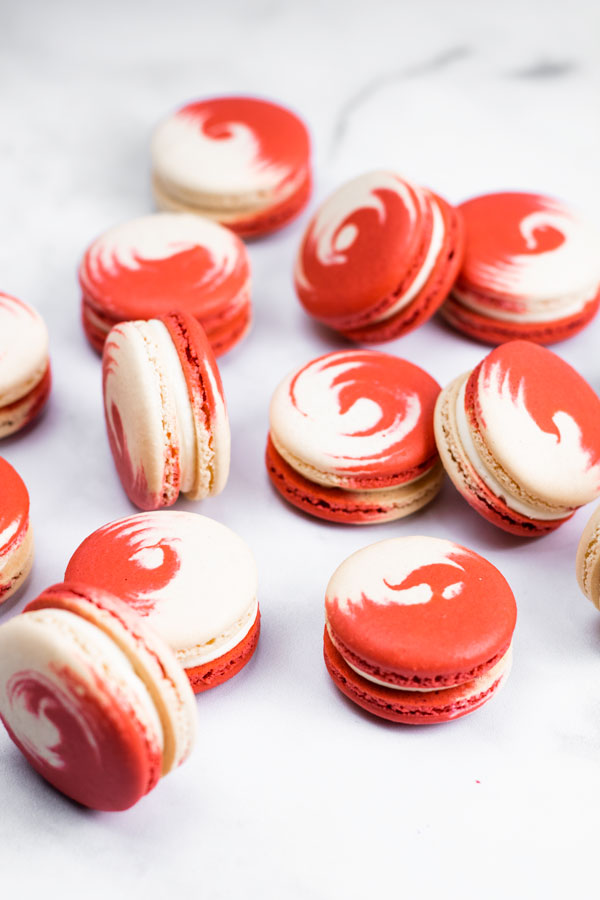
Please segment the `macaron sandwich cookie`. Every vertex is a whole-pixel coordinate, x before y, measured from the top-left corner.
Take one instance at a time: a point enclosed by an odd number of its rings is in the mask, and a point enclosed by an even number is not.
[[[326,666],[336,686],[352,701],[378,717],[408,724],[440,723],[460,717],[482,706],[495,694],[507,676],[510,666],[512,637],[516,621],[516,605],[512,591],[501,573],[483,557],[450,541],[427,537],[400,537],[378,542],[353,554],[342,563],[328,582],[325,604],[326,615],[324,654]]]
[[[0,439],[13,434],[31,422],[42,410],[48,398],[51,385],[51,374],[48,350],[48,333],[42,317],[33,309],[18,299],[0,292]]]
[[[168,647],[131,609],[111,595],[87,586],[61,583],[46,590],[19,615],[0,626],[0,715],[9,735],[34,769],[57,789],[84,806],[110,811],[127,809],[155,787],[161,777],[180,765],[189,755],[196,735],[196,714],[194,698],[187,679]]]
[[[433,430],[433,412],[440,387],[427,373],[410,362],[373,350],[348,350],[331,353],[316,359],[289,374],[276,389],[270,405],[270,429],[266,452],[266,465],[271,482],[287,501],[311,515],[332,521],[358,524],[396,519],[416,511],[431,501],[440,488],[443,475],[436,448]]]
[[[577,508],[592,501],[600,495],[600,399],[583,378],[569,365],[550,350],[530,342],[512,341],[495,348],[474,370],[456,378],[438,397],[435,414],[435,431],[437,444],[444,467],[460,493],[484,517],[504,530],[520,536],[539,536],[554,530],[569,518]]]
[[[105,525],[86,538],[71,558],[64,577],[68,580],[76,580],[116,594],[139,614],[168,643],[183,667],[196,693],[225,682],[242,669],[254,653],[259,636],[260,618],[257,596],[257,571],[251,552],[243,540],[228,528],[209,518],[190,512],[164,511],[139,514]]]
[[[200,325],[189,315],[174,313],[157,319],[120,323],[110,333],[103,351],[103,384],[105,416],[109,442],[117,470],[125,491],[132,502],[141,509],[154,509],[173,504],[181,493],[193,501],[220,493],[228,478],[230,455],[230,430],[220,376],[210,345]]]
[[[189,103],[158,125],[152,143],[153,189],[159,209],[195,212],[219,221],[243,236],[256,237],[280,228],[296,216],[307,203],[311,188],[310,141],[306,127],[296,115],[275,103],[250,97],[220,97]]]
[[[14,468],[4,459],[0,457],[0,605],[6,600],[23,584],[32,567],[34,550],[32,529],[29,516],[29,496],[26,486]]]
[[[79,277],[82,293],[82,323],[91,345],[100,352],[111,328],[122,321],[156,317],[178,310],[194,316],[202,325],[216,355],[224,354],[245,336],[251,324],[250,269],[248,255],[244,245],[230,230],[202,217],[189,214],[157,213],[132,220],[112,228],[94,241],[84,254],[79,270]]]
[[[576,574],[579,585],[585,596],[600,610],[600,507],[597,507],[588,521],[582,535],[578,546],[576,558]]]
[[[446,298],[459,271],[463,254],[463,228],[460,214],[445,201],[430,191],[412,184],[393,172],[375,171],[357,177],[336,190],[321,206],[308,226],[300,245],[295,267],[295,287],[302,305],[311,316],[355,341],[380,342],[397,338],[428,320]]]
[[[459,207],[465,225],[466,249],[462,268],[451,295],[441,310],[442,315],[455,328],[476,339],[493,344],[520,338],[543,344],[564,340],[580,331],[596,314],[600,301],[600,264],[598,250],[600,235],[587,223],[557,200],[540,195],[524,193],[498,193],[472,198]]]

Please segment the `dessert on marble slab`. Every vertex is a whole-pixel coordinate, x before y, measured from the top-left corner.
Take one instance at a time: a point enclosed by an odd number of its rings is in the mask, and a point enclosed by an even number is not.
[[[172,505],[181,493],[190,500],[197,500],[218,494],[228,479],[230,459],[230,431],[224,395],[218,367],[207,338],[198,322],[191,316],[179,312],[155,319],[123,322],[113,328],[104,345],[102,370],[105,417],[109,443],[120,480],[131,502],[140,508],[148,510]]]
[[[498,193],[475,197],[460,205],[465,228],[465,255],[460,273],[449,298],[440,310],[442,316],[456,329],[484,343],[496,344],[515,339],[525,339],[542,344],[554,343],[575,335],[593,319],[600,304],[600,236],[593,227],[562,203],[546,196],[524,193]]]
[[[393,171],[372,171],[345,183],[323,202],[307,227],[297,255],[294,275],[297,294],[305,310],[314,318],[357,342],[381,342],[395,339],[421,325],[431,317],[446,298],[458,274],[463,254],[463,230],[461,214],[439,196],[406,180]]]
[[[510,670],[512,637],[516,621],[516,606],[513,594],[502,574],[483,557],[450,541],[432,537],[414,536],[383,540],[353,553],[335,570],[326,590],[324,648],[325,664],[334,683],[350,700],[378,717],[407,724],[442,723],[468,714],[486,703],[504,682]]]
[[[204,691],[228,680],[244,667],[256,649],[260,628],[256,565],[247,544],[233,531],[212,519],[191,512],[161,511],[137,514],[105,525],[86,538],[74,553],[67,567],[65,580],[85,583],[114,594],[134,609],[168,643],[183,667],[195,692]]]
[[[309,133],[299,117],[284,107],[263,99],[239,96],[204,99],[187,104],[160,123],[155,131],[152,142],[153,189],[157,205],[160,209],[201,213],[226,225],[244,237],[259,237],[282,227],[295,218],[308,202],[312,183]]]
[[[600,496],[600,399],[583,377],[552,351],[528,341],[511,341],[503,344],[489,353],[475,369],[454,379],[439,395],[434,416],[436,441],[443,465],[457,489],[472,507],[493,524],[513,534],[534,537],[553,531],[568,519],[576,509]]]
[[[193,315],[202,325],[217,356],[224,354],[245,337],[251,325],[250,265],[246,248],[237,236],[217,223],[197,215],[178,213],[158,213],[137,218],[113,227],[96,239],[85,252],[79,268],[79,280],[82,292],[82,323],[91,345],[100,353],[110,329],[121,321],[161,316],[177,310]]]
[[[51,389],[51,373],[48,349],[48,333],[42,317],[31,307],[14,297],[0,292],[0,439],[21,430],[38,415],[46,404]]]
[[[34,551],[32,527],[30,521],[30,503],[28,491],[22,479],[13,467],[4,459],[0,457],[0,605],[19,589],[29,575],[33,562]]]
[[[433,410],[441,387],[424,370],[409,362],[377,351],[356,349],[331,353],[313,360],[289,374],[277,387],[270,404],[270,428],[266,452],[266,466],[272,483],[285,499],[305,512],[327,520],[355,524],[386,521],[406,516],[421,508],[433,499],[441,487],[443,472],[436,449],[433,430]]]
[[[165,642],[129,607],[110,594],[86,585],[60,584],[47,589],[20,614],[0,626],[0,716],[11,738],[35,770],[57,789],[80,804],[94,809],[112,811],[128,809],[155,787],[159,780],[187,759],[196,736],[196,712],[193,693],[182,669]]]

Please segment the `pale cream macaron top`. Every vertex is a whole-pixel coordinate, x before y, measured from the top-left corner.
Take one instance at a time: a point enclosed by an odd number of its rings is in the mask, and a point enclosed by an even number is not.
[[[48,333],[42,317],[32,308],[16,298],[0,292],[0,438],[15,432],[28,423],[40,410],[46,401],[50,386],[48,343]]]

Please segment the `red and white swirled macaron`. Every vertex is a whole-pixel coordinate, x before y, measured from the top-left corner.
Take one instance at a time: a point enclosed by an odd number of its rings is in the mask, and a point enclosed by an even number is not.
[[[229,473],[230,451],[230,433],[226,407],[219,371],[207,338],[196,320],[180,312],[156,319],[124,322],[114,327],[105,344],[103,355],[103,383],[105,418],[110,447],[122,485],[130,500],[141,509],[155,509],[173,504],[181,493],[193,501],[217,494],[224,488]]]
[[[458,377],[440,393],[435,412],[435,433],[440,456],[448,474],[463,497],[484,517],[504,530],[523,536],[538,536],[554,530],[569,518],[577,508],[592,501],[600,495],[600,399],[580,374],[552,351],[531,342],[513,340],[496,348],[472,371]]]
[[[270,405],[270,429],[266,453],[266,465],[272,483],[285,499],[309,514],[332,521],[358,523],[385,521],[408,515],[431,501],[441,486],[442,474],[433,433],[433,411],[440,388],[433,378],[412,363],[373,350],[350,350],[331,353],[316,359],[289,374],[276,389]]]
[[[33,534],[29,516],[30,504],[28,491],[22,479],[13,467],[4,459],[0,457],[0,604],[9,598],[23,584],[32,567],[34,550],[33,543]]]
[[[197,212],[221,222],[243,236],[256,237],[280,228],[296,216],[307,203],[311,188],[310,139],[304,123],[288,109],[268,101],[250,97],[220,97],[189,103],[163,121],[156,129],[152,142],[153,188],[158,208]]]
[[[85,332],[91,344],[100,352],[110,329],[121,321],[155,317],[177,311],[191,314],[203,325],[216,356],[225,353],[245,336],[251,324],[250,266],[246,247],[231,231],[210,220],[190,214],[157,213],[132,220],[113,227],[95,240],[85,252],[78,272],[82,293],[82,319]]]
[[[351,180],[334,192],[321,206],[308,226],[298,252],[295,269],[295,286],[301,303],[310,315],[355,341],[376,342],[391,340],[417,327],[430,318],[446,298],[459,271],[463,253],[463,230],[460,214],[445,201],[430,191],[412,184],[391,171],[374,171]]]
[[[253,655],[259,638],[260,616],[257,598],[257,572],[253,557],[245,542],[228,528],[212,519],[189,512],[163,511],[139,514],[104,525],[86,538],[73,555],[66,570],[65,580],[83,582],[115,594],[137,611],[171,647],[184,669],[196,693],[220,684],[239,672]]]
[[[48,333],[44,322],[39,314],[29,306],[16,298],[0,292],[0,438],[13,434],[33,420],[43,408],[48,398],[51,386],[51,375],[48,351]]]
[[[520,338],[544,344],[560,341],[577,333],[591,321],[600,304],[600,236],[592,227],[559,201],[544,196],[525,193],[499,193],[472,198],[459,207],[465,224],[466,246],[463,265],[450,297],[441,309],[443,317],[457,329],[478,340],[494,344]]]
[[[9,735],[34,769],[57,789],[84,806],[109,811],[129,808],[156,786],[160,778],[181,764],[188,756],[195,742],[196,714],[193,694],[182,670],[167,645],[129,607],[111,595],[85,585],[63,584],[48,588],[21,613],[0,627],[0,715]]]
[[[444,722],[470,713],[491,698],[506,678],[510,667],[512,637],[516,621],[516,602],[507,581],[493,565],[474,552],[447,540],[421,536],[388,539],[355,552],[340,565],[328,583],[325,602],[326,616],[324,651],[326,666],[336,686],[355,703],[381,718],[412,724]]]

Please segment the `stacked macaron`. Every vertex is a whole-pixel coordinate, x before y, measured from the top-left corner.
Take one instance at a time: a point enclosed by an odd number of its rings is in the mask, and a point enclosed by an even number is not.
[[[310,362],[289,374],[276,389],[270,406],[270,427],[266,455],[267,470],[274,487],[291,503],[309,514],[333,521],[352,523],[380,522],[400,518],[419,509],[432,500],[440,488],[442,473],[433,435],[433,411],[440,388],[433,378],[414,364],[377,351],[355,350],[331,353]]]
[[[229,230],[212,221],[195,215],[160,213],[139,218],[114,227],[96,239],[86,251],[79,269],[79,279],[82,291],[82,318],[85,332],[92,345],[101,352],[108,333],[115,324],[132,319],[152,318],[178,311],[194,316],[202,325],[217,356],[225,353],[242,339],[250,327],[251,316],[249,259],[243,243]]]
[[[0,438],[13,434],[24,427],[38,415],[47,401],[51,385],[51,376],[48,349],[48,333],[41,316],[29,306],[16,298],[0,292]]]
[[[600,304],[600,264],[598,250],[600,235],[577,214],[555,199],[528,193],[500,193],[475,197],[458,207],[465,226],[465,258],[451,296],[441,309],[443,317],[457,329],[474,338],[493,344],[520,338],[545,344],[563,340],[577,333],[591,321]]]

